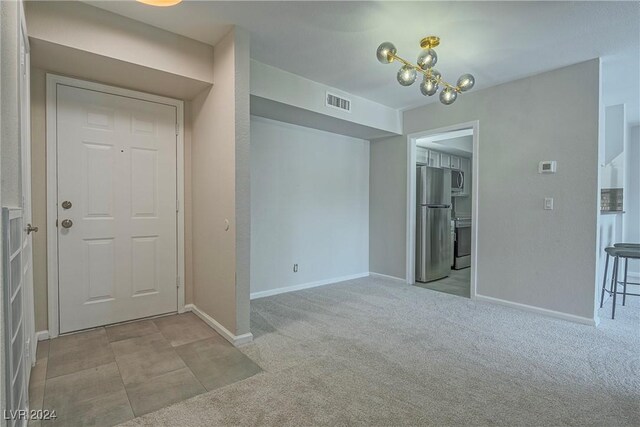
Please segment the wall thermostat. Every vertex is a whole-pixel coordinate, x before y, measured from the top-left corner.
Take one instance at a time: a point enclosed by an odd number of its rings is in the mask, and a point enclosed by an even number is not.
[[[556,171],[556,161],[541,161],[539,164],[538,169],[538,173],[555,173]]]

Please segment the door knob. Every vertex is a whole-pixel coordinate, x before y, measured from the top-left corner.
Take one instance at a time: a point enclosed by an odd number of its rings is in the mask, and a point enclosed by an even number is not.
[[[36,225],[35,227],[30,224],[27,224],[26,230],[27,234],[30,234],[32,232],[38,232],[38,228]]]
[[[73,223],[70,219],[66,219],[61,222],[62,227],[67,228],[67,229],[72,227]]]
[[[63,201],[62,204],[62,208],[65,209],[70,209],[72,207],[72,203],[69,201]]]

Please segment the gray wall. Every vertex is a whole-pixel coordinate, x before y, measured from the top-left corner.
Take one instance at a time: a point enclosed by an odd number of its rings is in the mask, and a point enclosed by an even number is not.
[[[622,103],[618,105],[608,106],[605,109],[605,150],[604,163],[607,164],[624,152],[625,145],[624,136],[626,124],[625,111],[625,107]]]
[[[627,167],[625,168],[627,177],[625,185],[625,202],[624,200],[626,214],[624,214],[624,241],[640,243],[640,166],[640,126],[637,125],[629,128],[627,144]],[[629,261],[629,273],[635,275],[636,279],[640,278],[640,261]]]
[[[1,19],[2,58],[0,62],[0,90],[2,94],[1,113],[2,120],[1,127],[1,140],[0,149],[2,206],[21,207],[21,181],[19,119],[19,83],[18,69],[19,47],[18,43],[19,27],[19,12],[20,2],[2,2]]]
[[[263,292],[262,296],[289,288],[368,273],[369,269],[369,141],[252,116],[251,121],[251,231],[251,294]],[[292,264],[299,264],[299,271],[294,273]]]
[[[251,95],[296,107],[303,110],[321,114],[326,120],[326,116],[357,124],[382,131],[376,136],[381,136],[388,133],[400,133],[402,124],[400,112],[397,110],[370,100],[353,95],[305,78],[256,61],[251,60]],[[346,112],[338,109],[327,107],[325,104],[327,91],[351,100],[351,112]],[[284,118],[268,117],[284,121]],[[338,132],[338,130],[324,129],[333,132]]]
[[[248,71],[249,45],[248,35],[241,29],[235,27],[214,47],[214,86],[191,101],[192,135],[192,154],[191,158],[192,198],[193,303],[201,310],[237,336],[249,333],[249,257],[250,253],[249,124],[249,86],[247,73],[236,69],[241,65]]]
[[[404,135],[394,137],[371,141],[370,148],[370,171],[369,184],[370,188],[369,205],[369,238],[370,242],[369,255],[370,272],[406,279],[406,246],[407,162],[407,139]]]
[[[621,104],[605,107],[605,120],[604,159],[600,166],[600,183],[602,188],[624,188],[625,174],[625,154],[627,125],[625,115],[625,105]]]
[[[236,234],[236,335],[250,333],[250,278],[251,226],[250,133],[250,37],[249,32],[242,28],[234,27],[234,83],[235,115],[234,119],[235,127],[235,198]]]
[[[5,369],[5,339],[4,328],[0,328],[0,354],[3,354],[0,357],[0,406],[6,407],[6,399],[5,392],[6,388]],[[2,85],[0,82],[0,146],[2,143],[2,122],[4,105],[2,95]],[[3,292],[0,292],[0,322],[4,323],[4,303]],[[3,22],[3,7],[0,3],[0,28],[4,27]],[[2,32],[0,30],[0,47],[3,52],[4,50]],[[4,276],[2,274],[2,263],[0,263],[0,280],[3,280]],[[6,420],[0,420],[0,427],[4,427],[6,424]],[[0,242],[3,242],[3,234],[0,228]],[[2,194],[2,190],[0,185],[0,204],[1,206]],[[2,256],[2,245],[0,245],[0,259]],[[2,172],[1,161],[0,163],[0,177]]]
[[[596,282],[596,241],[598,208],[599,80],[600,61],[596,59],[487,89],[462,95],[451,107],[437,103],[404,112],[404,133],[409,134],[479,119],[479,163],[472,166],[479,168],[478,263],[477,294],[590,319],[594,318],[594,305]],[[406,175],[406,144],[399,140],[397,144],[384,147],[384,154],[372,143],[371,180],[371,242],[372,266],[378,267],[383,262],[380,258],[386,247],[405,248],[406,232],[397,223],[405,221],[406,209],[403,202],[406,184],[398,177]],[[540,160],[557,160],[558,172],[553,175],[538,175],[537,168]],[[393,265],[386,265],[385,272],[404,272],[404,260],[398,256]],[[555,197],[555,211],[542,210],[544,197]],[[392,174],[393,185],[383,179],[386,170]]]

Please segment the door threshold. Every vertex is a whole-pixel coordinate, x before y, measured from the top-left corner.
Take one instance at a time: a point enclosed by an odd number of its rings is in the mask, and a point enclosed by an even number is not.
[[[128,320],[120,322],[116,322],[102,325],[73,331],[62,333],[58,335],[59,337],[73,335],[73,334],[82,333],[90,331],[113,326],[126,324],[141,321],[148,320],[179,314],[177,310],[175,311],[169,312],[155,315]]]

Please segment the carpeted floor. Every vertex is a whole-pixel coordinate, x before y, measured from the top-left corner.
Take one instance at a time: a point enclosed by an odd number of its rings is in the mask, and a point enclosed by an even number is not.
[[[241,349],[263,368],[264,372],[241,382],[210,392],[131,421],[125,425],[207,426],[222,425],[456,425],[515,425],[640,426],[640,298],[634,298],[618,310],[616,320],[609,319],[610,303],[602,310],[603,321],[598,328],[578,324],[376,278],[365,278],[257,300],[251,302],[251,323],[255,341]]]

